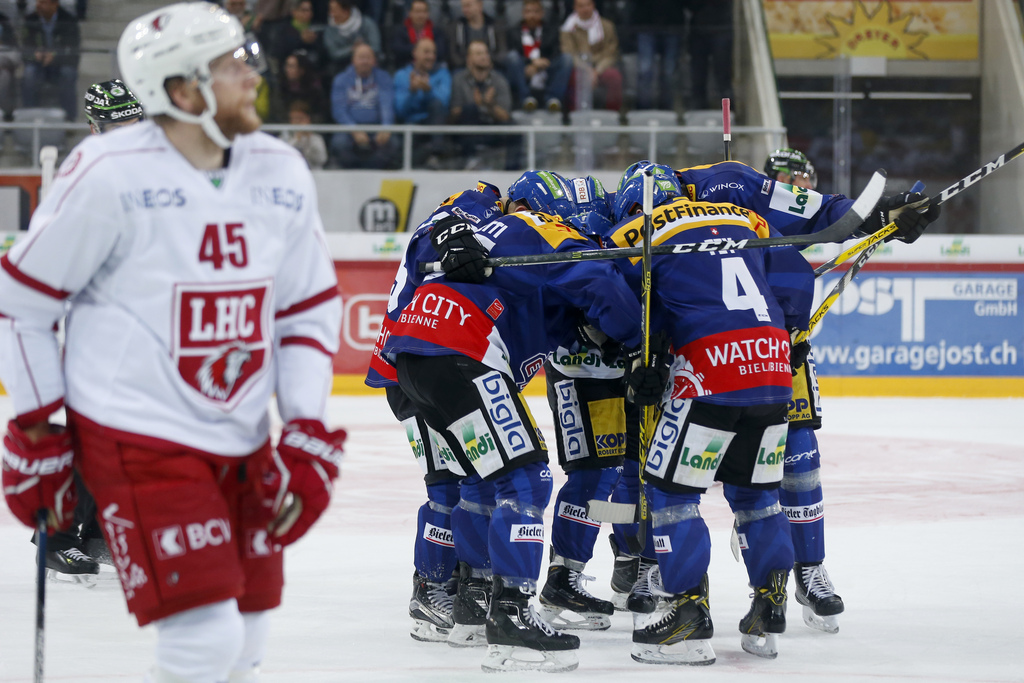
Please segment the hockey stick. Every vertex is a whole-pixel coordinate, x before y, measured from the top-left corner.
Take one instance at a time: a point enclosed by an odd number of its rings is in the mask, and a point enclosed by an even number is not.
[[[722,98],[723,129],[724,157],[725,161],[731,161],[731,131],[730,108],[730,98]]]
[[[651,256],[704,252],[717,252],[781,246],[802,246],[821,243],[845,241],[863,222],[870,214],[880,199],[885,187],[885,171],[880,169],[874,173],[864,190],[847,212],[833,223],[820,231],[805,235],[733,240],[729,238],[710,239],[702,242],[651,246]],[[600,249],[486,258],[484,262],[485,267],[498,267],[643,257],[643,247],[626,247],[622,248]],[[419,265],[420,273],[442,272],[441,262],[426,262]]]
[[[882,238],[883,233],[887,235],[896,231],[895,223],[890,223],[881,230],[860,243],[865,245],[863,252],[836,284],[812,315],[808,329],[800,332],[791,340],[794,345],[807,340],[811,333],[873,253]],[[945,189],[937,196],[930,199],[926,206],[928,207],[940,205],[966,188],[978,182],[988,175],[1024,153],[1024,141],[1022,143],[971,173]],[[860,245],[854,245],[848,252]]]
[[[44,647],[45,633],[44,629],[45,611],[46,556],[47,548],[47,526],[48,510],[40,509],[37,513],[37,553],[36,596],[35,650],[34,665],[34,683],[42,683],[44,667]]]

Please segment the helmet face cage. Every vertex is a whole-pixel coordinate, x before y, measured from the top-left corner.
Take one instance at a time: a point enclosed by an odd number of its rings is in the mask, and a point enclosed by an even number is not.
[[[785,148],[774,151],[768,158],[765,165],[765,175],[773,179],[777,179],[780,172],[791,176],[791,181],[798,178],[802,178],[808,181],[812,190],[817,187],[817,174],[815,168],[804,153],[792,148]]]
[[[508,196],[510,200],[523,202],[532,210],[556,216],[564,220],[578,212],[572,199],[572,191],[567,181],[556,173],[545,171],[527,171],[509,187]]]
[[[110,124],[117,124],[133,121],[144,118],[144,112],[138,100],[128,87],[119,78],[94,84],[86,91],[84,110],[88,122],[101,132]]]
[[[626,179],[620,190],[616,193],[614,207],[614,219],[618,224],[633,214],[634,207],[643,203],[643,172],[645,168],[641,167],[631,177]],[[666,166],[653,164],[649,166],[653,171],[653,206],[658,206],[683,195],[682,188],[678,179],[673,170]]]

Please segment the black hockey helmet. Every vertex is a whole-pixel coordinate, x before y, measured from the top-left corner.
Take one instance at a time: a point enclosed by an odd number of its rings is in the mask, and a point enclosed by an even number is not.
[[[770,154],[765,164],[764,173],[772,179],[777,179],[779,173],[785,173],[793,178],[802,177],[809,181],[812,189],[817,187],[817,174],[815,168],[804,153],[792,148],[780,148]]]
[[[97,132],[103,132],[107,126],[133,121],[144,118],[144,114],[141,104],[129,88],[119,78],[91,85],[85,95],[85,103],[84,110],[87,119]]]

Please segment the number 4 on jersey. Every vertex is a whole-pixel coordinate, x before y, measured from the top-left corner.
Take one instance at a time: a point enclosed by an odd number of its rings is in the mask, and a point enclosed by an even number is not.
[[[215,270],[222,269],[225,259],[232,265],[239,268],[247,266],[247,251],[245,239],[242,231],[244,227],[242,223],[229,223],[222,226],[218,224],[207,224],[202,239],[198,256],[200,262],[211,262]]]
[[[742,257],[729,257],[722,259],[722,294],[723,300],[728,310],[753,310],[758,320],[763,322],[770,321],[770,316],[765,298],[759,290]]]

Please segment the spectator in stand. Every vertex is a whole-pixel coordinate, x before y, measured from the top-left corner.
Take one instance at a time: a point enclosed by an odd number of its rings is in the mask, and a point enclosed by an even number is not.
[[[462,15],[452,26],[448,66],[454,72],[468,66],[468,46],[475,41],[482,41],[488,49],[491,63],[499,69],[503,69],[503,62],[507,52],[505,25],[484,12],[482,0],[462,0],[460,5]]]
[[[372,124],[393,125],[395,120],[394,103],[394,88],[390,74],[376,66],[376,55],[368,44],[360,44],[355,47],[351,65],[333,79],[331,98],[332,114],[337,124],[348,125]],[[392,136],[388,130],[371,133],[359,131],[350,134],[342,133],[335,134],[331,143],[331,150],[342,168],[394,168],[398,159],[400,138]]]
[[[295,148],[302,154],[310,168],[316,170],[323,169],[328,159],[327,148],[323,136],[313,131],[294,131],[290,130],[283,132],[280,139]],[[296,100],[291,103],[289,110],[289,124],[297,126],[307,126],[312,123],[309,103],[302,100]]]
[[[451,97],[452,81],[450,73],[445,64],[436,64],[436,45],[430,38],[423,38],[417,42],[413,52],[413,62],[395,73],[394,78],[396,115],[399,122],[434,125],[444,125],[447,120]],[[428,146],[414,145],[414,163],[419,166],[423,158],[428,158],[428,166],[437,167],[440,161],[435,158],[441,155],[443,144],[442,135],[433,135]]]
[[[21,62],[20,52],[18,48],[17,37],[12,23],[5,13],[0,12],[0,108],[3,112],[6,120],[10,121],[16,104],[14,87],[17,70]]]
[[[558,25],[545,21],[544,10],[541,0],[524,0],[522,7],[522,20],[520,25],[510,29],[508,35],[509,50],[506,61],[506,71],[512,90],[513,100],[528,112],[536,109],[539,101],[543,101],[549,111],[561,111],[572,70],[572,57],[561,52]]]
[[[255,0],[253,12],[255,16],[254,25],[254,30],[260,33],[265,26],[269,26],[288,17],[291,10],[291,4],[290,0]]]
[[[467,67],[453,77],[450,119],[454,124],[469,125],[497,125],[509,123],[511,104],[510,87],[506,78],[494,69],[487,44],[482,41],[474,41],[469,44],[467,55]],[[483,135],[461,135],[459,139],[463,154],[467,159],[466,169],[475,170],[480,163],[477,147],[511,147],[519,139],[513,136]]]
[[[354,46],[359,43],[367,43],[377,55],[381,52],[381,38],[379,29],[375,22],[354,6],[352,0],[330,0],[328,7],[329,13],[328,25],[324,30],[322,38],[330,74],[335,74],[346,69],[350,65]]]
[[[393,61],[396,68],[401,68],[411,63],[413,58],[412,54],[414,46],[423,38],[429,38],[434,41],[440,62],[444,63],[449,53],[448,40],[443,27],[434,24],[430,18],[430,8],[427,0],[412,0],[405,18],[400,24],[393,26],[390,47]]]
[[[57,0],[36,0],[36,11],[26,16],[23,23],[21,45],[24,70],[22,85],[22,99],[25,107],[40,107],[40,87],[45,82],[56,84],[58,104],[65,111],[67,121],[76,120],[78,108],[77,82],[81,40],[78,22],[74,15],[60,7]]]
[[[716,87],[721,98],[732,98],[732,76],[733,28],[732,3],[718,0],[687,0],[692,14],[688,45],[690,58],[692,102],[691,109],[710,109],[708,86],[709,63],[714,72]]]
[[[323,65],[321,34],[312,26],[313,8],[312,0],[291,0],[291,16],[267,27],[268,53],[280,64],[291,54],[299,50],[305,50],[313,64],[319,68]]]
[[[250,11],[248,0],[223,0],[222,7],[230,14],[236,17],[242,25],[245,31],[255,33],[259,28],[259,23],[257,20],[257,15]]]
[[[577,98],[582,85],[589,85],[594,99],[594,107],[615,110],[622,109],[622,75],[617,66],[619,55],[618,39],[614,24],[600,15],[595,8],[594,0],[574,0],[574,10],[562,25],[560,34],[562,52],[571,56],[576,67],[574,77]],[[580,74],[588,74],[590,83],[579,84]],[[577,100],[576,107],[581,106]]]
[[[299,50],[286,58],[282,67],[278,85],[275,89],[271,109],[271,117],[274,122],[282,123],[288,121],[291,104],[295,101],[301,100],[307,104],[309,116],[314,123],[323,123],[329,120],[327,100],[320,74],[310,60],[305,50]]]
[[[642,85],[637,88],[637,109],[659,108],[665,110],[673,110],[675,95],[680,88],[677,82],[677,66],[679,55],[679,47],[685,22],[684,5],[680,0],[647,0],[633,6],[633,25],[636,31],[638,67],[637,82]],[[661,64],[660,74],[655,72],[655,56],[660,54]]]

